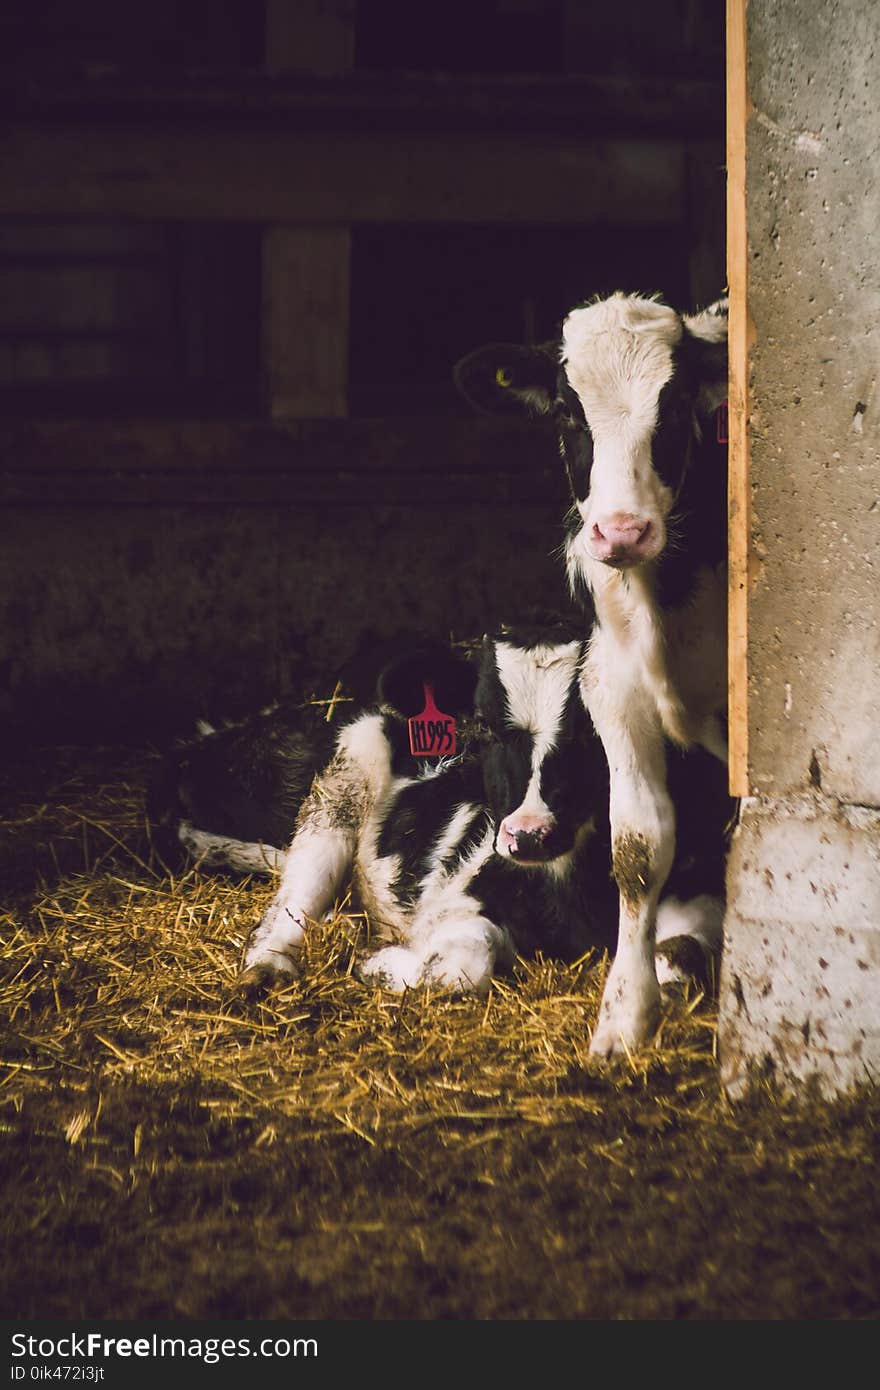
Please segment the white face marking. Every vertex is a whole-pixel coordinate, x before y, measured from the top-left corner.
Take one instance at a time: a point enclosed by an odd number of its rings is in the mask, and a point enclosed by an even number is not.
[[[617,294],[602,302],[572,311],[564,323],[562,356],[568,380],[580,401],[593,437],[594,453],[589,496],[578,504],[589,544],[594,524],[604,531],[618,519],[629,518],[651,524],[653,544],[645,559],[654,558],[665,542],[665,521],[672,504],[672,494],[653,469],[651,450],[661,389],[673,375],[673,352],[682,335],[682,321],[673,309],[650,300]]]
[[[530,778],[522,804],[511,816],[532,816],[545,819],[551,814],[540,794],[541,765],[556,743],[569,693],[576,680],[581,654],[581,642],[573,641],[555,646],[543,645],[527,651],[503,642],[496,643],[496,667],[507,698],[509,727],[527,730],[533,737]]]

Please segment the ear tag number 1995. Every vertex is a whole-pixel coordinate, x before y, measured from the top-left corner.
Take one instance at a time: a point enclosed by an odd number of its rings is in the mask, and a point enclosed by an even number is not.
[[[454,718],[441,712],[435,704],[432,684],[424,682],[425,706],[420,714],[409,718],[408,724],[411,753],[415,756],[428,757],[444,757],[453,756],[456,751],[456,722]]]

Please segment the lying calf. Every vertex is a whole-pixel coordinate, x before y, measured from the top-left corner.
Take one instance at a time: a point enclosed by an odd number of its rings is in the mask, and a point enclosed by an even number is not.
[[[227,868],[237,872],[264,874],[280,869],[301,808],[316,774],[326,767],[334,752],[340,718],[379,704],[403,720],[422,711],[425,681],[430,681],[443,708],[456,715],[472,711],[476,672],[465,654],[422,634],[404,633],[379,641],[370,638],[341,668],[333,701],[311,704],[281,701],[242,720],[213,727],[203,721],[196,736],[182,741],[166,753],[147,795],[147,815],[163,857],[172,862],[181,849],[204,867]]]
[[[509,966],[515,953],[574,959],[591,948],[614,950],[618,893],[611,871],[607,763],[580,696],[579,681],[587,646],[581,626],[556,618],[537,625],[503,628],[484,641],[478,672],[475,725],[463,753],[438,765],[413,761],[405,718],[386,703],[358,715],[340,732],[334,755],[302,804],[279,888],[246,953],[244,979],[251,983],[294,972],[309,921],[326,915],[349,883],[375,934],[389,942],[362,963],[361,975],[397,991],[424,983],[455,991],[484,993],[494,972]],[[727,813],[726,777],[713,761],[677,755],[673,780],[681,806],[679,851],[658,920],[658,974],[663,981],[682,978],[694,961],[713,957],[720,946]]]

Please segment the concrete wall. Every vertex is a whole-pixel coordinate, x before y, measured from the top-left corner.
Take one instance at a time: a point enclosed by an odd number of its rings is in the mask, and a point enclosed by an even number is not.
[[[771,1064],[780,1078],[798,1083],[815,1071],[830,1090],[880,1073],[880,668],[880,397],[880,270],[877,262],[880,57],[880,10],[872,0],[751,0],[748,6],[747,218],[750,316],[755,329],[750,358],[750,579],[748,617],[749,800],[745,801],[730,866],[730,905],[721,1006],[721,1045],[725,1079],[732,1090],[740,1089],[751,1066]]]

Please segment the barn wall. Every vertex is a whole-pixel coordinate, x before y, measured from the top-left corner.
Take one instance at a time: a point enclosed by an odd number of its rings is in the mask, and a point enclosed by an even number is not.
[[[0,742],[31,729],[54,741],[188,727],[195,712],[240,713],[275,695],[324,687],[365,631],[418,625],[468,638],[515,606],[564,598],[558,548],[568,496],[551,436],[516,424],[494,431],[456,396],[452,363],[485,340],[545,341],[573,302],[619,288],[656,291],[691,307],[714,300],[723,285],[723,0],[631,0],[612,8],[562,0],[484,0],[440,6],[429,24],[408,0],[234,0],[206,34],[204,0],[118,6],[103,0],[39,7],[12,0],[0,10],[0,468]]]
[[[467,420],[303,422],[283,425],[200,423],[9,424],[0,434],[0,450],[19,465],[2,477],[4,545],[0,551],[0,741],[35,735],[49,742],[154,736],[190,731],[196,716],[235,717],[281,695],[331,694],[336,672],[368,633],[387,637],[404,628],[470,640],[514,606],[565,602],[563,572],[555,553],[561,543],[566,491],[552,437],[544,428]]]
[[[748,609],[748,791],[733,851],[721,1015],[722,1062],[729,1087],[739,1088],[751,1064],[771,1062],[779,1076],[796,1082],[815,1072],[831,1090],[880,1073],[880,627],[880,469],[877,380],[880,351],[880,282],[875,251],[879,201],[876,177],[880,139],[875,100],[880,84],[880,12],[872,0],[751,0],[747,7],[748,95],[746,178],[748,297],[753,339],[749,356],[750,546]]]

